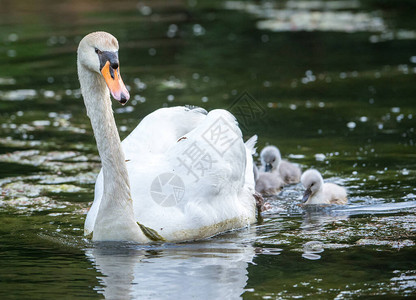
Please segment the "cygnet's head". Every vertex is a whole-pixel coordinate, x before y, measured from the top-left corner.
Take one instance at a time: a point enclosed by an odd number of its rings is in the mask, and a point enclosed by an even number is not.
[[[320,190],[323,184],[323,179],[319,171],[318,171],[314,169],[309,169],[302,174],[301,179],[301,181],[302,185],[306,188],[305,192],[303,196],[303,202],[307,201],[311,195],[315,194],[316,192]]]
[[[277,170],[281,160],[281,156],[280,152],[278,148],[274,146],[266,146],[266,147],[262,149],[261,154],[260,152],[261,163],[265,168],[265,172]]]

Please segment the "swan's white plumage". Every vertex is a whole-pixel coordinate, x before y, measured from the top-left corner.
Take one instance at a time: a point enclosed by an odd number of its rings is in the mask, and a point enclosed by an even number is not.
[[[132,133],[121,143],[126,157],[133,202],[135,219],[142,224],[157,231],[161,236],[170,241],[191,240],[211,236],[222,231],[243,227],[255,221],[255,215],[253,164],[251,155],[256,141],[256,136],[247,142],[247,148],[243,143],[240,131],[234,117],[228,112],[224,110],[214,110],[206,115],[202,109],[189,109],[185,107],[162,108],[145,117]],[[177,206],[165,207],[158,204],[151,197],[151,187],[153,180],[163,173],[172,173],[182,178],[185,188],[185,193]],[[182,166],[179,159],[184,157],[184,152],[191,147],[195,143],[215,160],[210,170],[206,170],[203,175],[194,169],[199,178],[195,177],[186,167]],[[217,153],[209,141],[210,130],[217,124],[218,120],[225,121],[237,139],[222,155]],[[101,171],[97,179],[94,202],[88,214],[85,224],[85,234],[91,233],[94,228],[95,220],[103,193],[103,179]],[[204,137],[208,137],[208,142]]]

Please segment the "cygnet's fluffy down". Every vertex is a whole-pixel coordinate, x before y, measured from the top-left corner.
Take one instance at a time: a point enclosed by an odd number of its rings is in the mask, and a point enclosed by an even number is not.
[[[262,165],[260,171],[267,172],[271,172],[280,177],[284,184],[294,184],[300,182],[301,172],[300,168],[296,165],[286,160],[281,160],[281,155],[279,149],[275,146],[271,145],[263,148],[260,154],[261,162]]]
[[[275,175],[274,173],[268,172],[259,172],[255,187],[256,191],[260,193],[265,196],[269,196],[278,194],[282,189],[284,184],[280,177]]]
[[[283,180],[285,184],[295,184],[300,182],[301,174],[301,169],[296,165],[285,160],[280,161],[279,169],[280,175]]]
[[[324,183],[323,179],[319,171],[313,169],[309,169],[303,173],[301,177],[301,181],[302,185],[306,188],[305,192],[303,196],[303,201],[304,205],[315,204],[333,204],[344,205],[348,203],[346,189],[336,184],[330,183]]]

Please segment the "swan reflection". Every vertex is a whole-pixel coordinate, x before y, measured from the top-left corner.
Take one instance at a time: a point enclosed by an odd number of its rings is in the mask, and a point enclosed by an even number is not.
[[[244,292],[248,277],[247,266],[254,258],[255,251],[251,243],[255,235],[253,229],[247,229],[242,231],[230,233],[204,241],[186,244],[176,244],[145,246],[136,244],[102,243],[95,244],[92,248],[86,249],[86,255],[94,264],[96,268],[103,276],[98,277],[102,286],[95,288],[108,299],[239,299]]]

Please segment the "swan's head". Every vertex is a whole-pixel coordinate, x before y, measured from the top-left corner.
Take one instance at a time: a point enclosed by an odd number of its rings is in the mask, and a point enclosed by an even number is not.
[[[261,163],[265,168],[265,172],[277,170],[281,160],[281,156],[280,152],[278,148],[274,146],[266,146],[266,147],[262,149],[261,154],[260,152]]]
[[[302,174],[301,178],[301,182],[302,184],[306,189],[303,196],[303,202],[306,202],[309,198],[312,195],[319,191],[323,185],[323,179],[319,171],[318,171],[314,169],[309,169]]]
[[[78,64],[90,71],[102,75],[114,99],[118,100],[123,105],[129,100],[130,95],[121,78],[119,65],[118,52],[119,47],[117,39],[109,33],[103,32],[96,32],[86,35],[81,41],[78,48]]]

